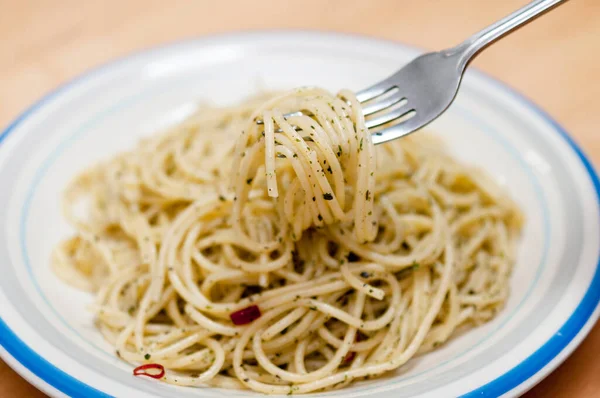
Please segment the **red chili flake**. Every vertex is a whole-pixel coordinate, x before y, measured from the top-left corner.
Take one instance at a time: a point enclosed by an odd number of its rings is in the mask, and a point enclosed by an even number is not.
[[[261,316],[260,308],[256,305],[252,305],[248,307],[234,312],[230,314],[230,318],[235,325],[243,325],[248,324],[257,319]]]
[[[152,363],[150,364],[146,364],[136,367],[133,371],[133,376],[147,376],[156,379],[162,378],[165,374],[165,370],[163,366],[159,364]],[[149,373],[148,370],[155,370],[159,373]]]
[[[352,351],[351,351],[347,353],[343,361],[344,364],[348,364],[352,362],[354,359],[356,355],[356,352]]]

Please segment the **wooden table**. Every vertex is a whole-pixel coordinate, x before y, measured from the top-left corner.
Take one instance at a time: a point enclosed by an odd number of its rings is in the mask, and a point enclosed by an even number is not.
[[[401,41],[433,49],[450,46],[522,5],[527,0],[371,0],[301,0],[208,1],[200,0],[95,0],[0,0],[0,125],[6,125],[31,103],[59,84],[92,67],[132,51],[175,40],[226,31],[271,28],[301,28],[352,32]],[[537,102],[571,132],[595,162],[600,165],[600,142],[598,109],[600,60],[600,0],[573,0],[486,51],[474,62],[477,67],[506,82]],[[526,396],[579,397],[600,396],[600,326],[597,326],[572,356],[556,371],[531,391]],[[44,396],[0,361],[0,397],[19,396],[35,397]]]

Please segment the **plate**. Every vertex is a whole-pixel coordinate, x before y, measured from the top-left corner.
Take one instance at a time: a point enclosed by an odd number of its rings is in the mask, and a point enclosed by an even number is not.
[[[369,38],[331,33],[278,31],[257,33],[242,33],[203,38],[138,53],[93,70],[45,97],[12,123],[0,136],[0,273],[0,340],[2,357],[33,384],[52,396],[191,397],[244,397],[254,393],[206,388],[181,388],[131,376],[132,367],[116,358],[112,349],[94,328],[92,315],[84,309],[93,297],[64,285],[49,269],[49,255],[54,245],[71,232],[60,212],[61,191],[75,174],[93,162],[134,145],[138,139],[187,116],[200,101],[228,105],[260,90],[273,90],[305,85],[319,85],[334,91],[344,87],[357,90],[383,78],[417,55],[419,51],[396,43]],[[506,187],[524,210],[527,220],[511,285],[511,295],[505,308],[496,319],[455,339],[441,349],[418,358],[388,377],[356,384],[347,389],[312,395],[321,396],[437,397],[518,395],[534,385],[565,359],[581,341],[597,319],[600,294],[599,252],[600,248],[599,197],[600,184],[592,166],[566,132],[528,100],[481,73],[469,69],[455,104],[429,129],[441,135],[457,158],[484,168]]]

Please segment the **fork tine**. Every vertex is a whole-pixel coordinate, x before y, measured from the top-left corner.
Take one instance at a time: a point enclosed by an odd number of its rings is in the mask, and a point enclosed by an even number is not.
[[[395,86],[386,80],[380,82],[372,86],[360,91],[356,92],[356,96],[359,102],[364,102],[372,99],[383,94],[391,89],[395,87]]]
[[[411,118],[372,134],[372,140],[375,145],[387,142],[410,134],[416,131],[425,125],[422,119],[415,115]]]
[[[406,103],[399,107],[374,118],[366,120],[365,124],[368,129],[373,128],[390,122],[394,120],[402,117],[415,110],[409,107],[408,107]]]
[[[367,116],[375,113],[390,107],[406,99],[406,97],[397,92],[393,94],[388,96],[381,100],[376,100],[366,105],[362,108],[364,116]]]
[[[301,130],[300,127],[299,127],[295,125],[290,126],[296,131],[300,131]],[[279,128],[274,131],[277,133],[281,133],[284,131],[280,128]]]

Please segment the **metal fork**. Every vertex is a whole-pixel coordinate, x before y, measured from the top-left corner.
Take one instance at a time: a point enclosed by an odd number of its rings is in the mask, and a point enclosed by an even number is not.
[[[408,135],[428,124],[440,116],[452,103],[458,91],[463,74],[470,61],[483,49],[497,40],[567,0],[535,0],[492,25],[477,33],[456,47],[436,52],[427,53],[418,57],[391,76],[372,86],[356,93],[358,100],[362,103],[367,126],[371,132],[374,144],[379,144]],[[302,109],[285,116],[302,115]]]

